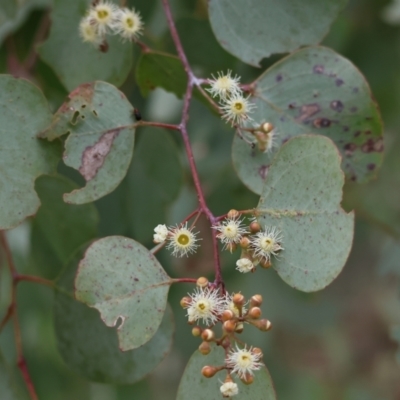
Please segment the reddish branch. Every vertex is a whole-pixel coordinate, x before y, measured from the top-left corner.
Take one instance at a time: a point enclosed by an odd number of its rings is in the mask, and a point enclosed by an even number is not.
[[[194,85],[200,81],[195,76],[189,64],[174,22],[168,0],[162,0],[163,6],[167,20],[170,32],[176,48],[178,56],[182,63],[188,78],[188,81],[184,98],[181,122],[179,126],[183,140],[197,194],[201,212],[205,214],[212,226],[217,222],[217,219],[208,207],[205,198],[201,185],[194,158],[187,129],[187,122],[189,118],[189,111]],[[217,236],[216,238],[217,232],[212,228],[213,250],[214,254],[215,278],[214,285],[219,287],[220,285],[224,291],[224,285],[222,277]]]
[[[22,275],[18,274],[17,270],[14,263],[11,251],[8,244],[4,231],[0,231],[0,245],[4,252],[9,270],[12,280],[11,302],[4,317],[3,318],[0,323],[0,332],[11,318],[13,320],[14,334],[17,358],[17,365],[21,372],[30,396],[31,400],[38,400],[38,398],[33,383],[29,374],[25,358],[23,352],[21,333],[17,311],[17,301],[16,303],[17,287],[18,283],[22,281],[28,281],[50,286],[54,286],[51,281],[36,276]]]

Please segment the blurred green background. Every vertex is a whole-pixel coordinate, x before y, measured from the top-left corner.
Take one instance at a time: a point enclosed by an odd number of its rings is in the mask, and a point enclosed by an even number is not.
[[[400,356],[396,339],[400,340],[400,306],[399,297],[400,249],[400,4],[381,0],[351,0],[333,25],[323,43],[351,60],[365,76],[380,107],[385,127],[385,159],[376,180],[365,185],[346,184],[343,206],[348,210],[356,209],[356,226],[353,250],[343,272],[326,290],[312,294],[304,294],[285,285],[273,271],[259,271],[257,276],[236,274],[234,267],[237,256],[223,253],[224,276],[229,291],[240,291],[247,296],[262,292],[264,299],[263,314],[273,322],[274,329],[266,335],[251,329],[243,334],[247,341],[262,348],[280,400],[400,400]],[[175,316],[176,330],[174,344],[169,355],[146,379],[134,385],[117,386],[89,382],[67,367],[58,353],[53,325],[53,294],[51,289],[21,282],[18,292],[18,306],[22,329],[25,356],[40,400],[76,400],[174,399],[180,378],[188,359],[199,343],[192,335],[178,300],[192,287],[185,285],[171,287],[170,300]],[[176,133],[140,129],[131,167],[122,184],[111,194],[95,203],[100,217],[97,237],[119,234],[131,237],[151,248],[153,227],[159,223],[175,224],[196,207],[196,197],[180,139]],[[232,130],[201,103],[194,99],[191,109],[189,131],[207,199],[214,214],[225,214],[230,208],[243,209],[254,207],[259,199],[246,189],[236,176],[231,163]],[[276,56],[264,61],[261,70],[247,66],[224,51],[214,39],[208,23],[205,0],[173,0],[173,10],[188,58],[197,74],[204,77],[227,68],[242,76],[242,83],[250,82],[280,57]],[[44,92],[54,112],[68,95],[54,72],[39,58],[27,69],[24,64],[46,10],[41,7],[46,1],[36,1],[22,13],[18,25],[0,19],[0,71],[33,80]],[[41,229],[40,223],[32,218],[8,233],[19,271],[52,279],[61,272],[63,264]],[[156,88],[145,100],[136,84],[134,68],[121,89],[145,119],[174,123],[180,119],[181,101],[172,94]],[[171,276],[212,276],[212,253],[205,220],[200,220],[199,227],[205,234],[198,256],[185,259],[172,259],[165,250],[158,254],[160,261]],[[139,0],[127,2],[141,12],[146,25],[145,42],[158,50],[175,53],[158,0]],[[13,333],[10,323],[0,335],[0,349],[14,373],[23,396],[25,386],[15,365]],[[10,283],[6,268],[0,268],[0,317],[6,312],[10,293]],[[82,184],[77,173],[60,164],[59,172]],[[161,160],[171,167],[160,172],[156,164]],[[134,63],[139,59],[139,48],[134,48]],[[52,218],[51,213],[40,218]],[[73,240],[67,234],[65,242]]]

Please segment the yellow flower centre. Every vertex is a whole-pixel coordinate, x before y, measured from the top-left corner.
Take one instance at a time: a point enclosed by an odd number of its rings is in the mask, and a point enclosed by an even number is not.
[[[128,17],[126,20],[126,24],[129,28],[133,28],[134,26],[134,22],[132,18]]]
[[[207,305],[203,302],[199,302],[198,304],[198,308],[203,311],[206,309]]]
[[[177,239],[177,241],[180,245],[185,246],[189,244],[190,240],[189,236],[186,234],[180,234]]]
[[[230,85],[229,79],[225,76],[218,79],[218,85],[220,88],[221,89],[229,89]]]
[[[271,238],[267,237],[268,238],[263,238],[260,244],[261,248],[266,251],[272,251],[274,246],[274,242]]]
[[[98,10],[97,13],[99,19],[102,20],[106,20],[109,16],[109,12],[106,10]]]
[[[240,356],[239,363],[242,367],[245,367],[251,364],[251,357],[247,354],[243,354]]]
[[[242,102],[235,102],[233,106],[234,109],[238,112],[243,112],[244,106]]]
[[[229,238],[234,238],[237,234],[237,227],[234,225],[228,225],[224,227],[223,232],[224,235]]]

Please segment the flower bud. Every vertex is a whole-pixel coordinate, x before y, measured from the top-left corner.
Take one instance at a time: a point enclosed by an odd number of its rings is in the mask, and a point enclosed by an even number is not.
[[[241,323],[238,323],[235,329],[235,332],[240,334],[241,333],[243,332],[244,328],[244,327],[243,323],[239,322]]]
[[[247,236],[243,236],[240,241],[240,245],[243,249],[247,249],[249,247],[250,243],[251,243],[249,238]]]
[[[270,133],[274,128],[274,127],[271,123],[267,122],[263,124],[262,123],[261,129],[266,133]]]
[[[261,295],[259,294],[255,294],[257,295],[252,296],[250,300],[250,306],[253,307],[258,307],[262,304],[262,300],[263,300]]]
[[[237,210],[233,209],[232,209],[228,212],[227,217],[227,218],[231,219],[235,219],[239,217],[240,214]]]
[[[189,296],[186,296],[181,299],[180,304],[182,308],[188,308],[190,305],[192,300],[191,299]]]
[[[211,347],[209,343],[204,341],[200,344],[199,349],[199,351],[204,355],[206,355],[210,353],[211,351]]]
[[[233,302],[238,308],[243,306],[245,302],[245,300],[244,296],[240,293],[236,293],[233,297],[232,300]]]
[[[214,340],[215,336],[214,332],[210,329],[205,329],[201,334],[202,339],[207,342],[210,342]]]
[[[263,259],[261,260],[260,261],[260,266],[263,268],[267,269],[271,267],[272,265],[271,261],[270,260],[270,259],[265,260]]]
[[[254,326],[256,326],[262,331],[268,331],[272,328],[272,324],[269,320],[265,319],[262,319],[256,322],[258,323]]]
[[[199,277],[196,282],[196,285],[201,288],[207,287],[209,282],[207,278],[205,277]]]
[[[232,320],[228,320],[223,323],[223,328],[225,332],[229,333],[233,333],[235,330],[236,326],[236,322]]]
[[[244,377],[241,378],[241,380],[244,384],[248,385],[253,383],[254,381],[254,376],[251,374],[250,373],[246,373]]]
[[[202,331],[201,327],[197,326],[196,326],[192,328],[192,335],[196,337],[200,336],[202,332]]]
[[[261,314],[261,309],[258,307],[253,307],[248,311],[248,315],[253,319],[257,319],[260,318]]]
[[[253,221],[253,223],[252,221],[249,227],[251,232],[252,233],[257,233],[261,230],[261,226],[257,221]]]
[[[234,315],[233,311],[229,310],[224,310],[221,316],[223,322],[224,320],[224,322],[230,320],[234,317]]]
[[[257,347],[253,347],[252,351],[253,353],[258,355],[259,354],[260,354],[262,358],[263,354],[261,349]]]
[[[206,377],[206,378],[210,378],[214,376],[218,371],[218,369],[212,366],[204,366],[201,371],[202,375]]]

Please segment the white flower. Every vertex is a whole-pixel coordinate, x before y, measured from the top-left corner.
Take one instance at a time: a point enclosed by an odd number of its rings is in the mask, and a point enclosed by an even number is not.
[[[221,99],[225,100],[234,95],[235,94],[240,94],[241,92],[239,85],[240,79],[237,75],[234,77],[231,76],[231,70],[228,70],[226,75],[223,74],[223,72],[218,72],[218,76],[217,78],[212,74],[213,80],[209,81],[211,88],[206,89],[213,97],[220,96]]]
[[[257,140],[259,149],[263,152],[266,153],[270,152],[273,148],[277,146],[277,143],[276,138],[278,135],[278,133],[276,129],[272,127],[272,125],[268,123],[266,123],[261,126],[266,126],[270,125],[272,129],[263,129],[255,133],[255,136]]]
[[[283,250],[283,247],[281,246],[282,238],[282,234],[278,231],[276,227],[272,227],[262,231],[258,232],[255,236],[251,238],[251,246],[254,251],[254,255],[256,258],[265,259],[266,261],[270,260],[272,255],[277,256],[279,251]]]
[[[225,104],[221,105],[221,110],[223,111],[222,118],[227,120],[228,123],[230,120],[232,127],[235,123],[240,124],[247,120],[251,120],[248,114],[251,113],[256,106],[255,104],[249,102],[248,97],[244,98],[242,94],[236,92],[233,96],[226,100]]]
[[[240,272],[245,273],[250,272],[253,270],[254,266],[253,262],[250,259],[246,258],[242,258],[238,260],[237,260],[236,264],[237,268],[236,269]]]
[[[262,364],[260,361],[262,354],[260,353],[254,353],[251,346],[248,351],[246,347],[240,350],[236,344],[236,350],[231,350],[226,359],[226,364],[228,368],[232,369],[232,372],[236,372],[240,378],[245,378],[247,374],[253,375],[253,371],[261,369]]]
[[[233,301],[233,298],[235,294],[229,295],[227,292],[224,299],[223,310],[228,310],[232,311],[235,317],[240,317],[240,314],[239,309],[235,304]],[[247,310],[245,306],[243,306],[242,309],[242,315],[244,315],[245,314]]]
[[[134,9],[130,10],[126,8],[118,10],[116,22],[113,27],[116,33],[121,35],[125,39],[131,40],[136,38],[140,35],[143,28],[143,23],[140,14],[135,11]]]
[[[221,242],[225,244],[225,248],[228,244],[239,243],[241,239],[244,234],[248,233],[245,228],[241,224],[242,220],[235,218],[229,218],[220,223],[216,225],[212,226],[212,228],[218,230],[217,238],[221,240]]]
[[[224,397],[231,397],[236,395],[240,392],[239,391],[237,384],[233,382],[228,382],[230,381],[223,383],[221,387],[220,388],[221,393],[223,396]]]
[[[100,0],[96,5],[92,6],[89,10],[88,18],[91,24],[95,27],[97,31],[100,36],[104,37],[106,33],[113,29],[116,22],[118,12],[118,8],[114,3],[106,1]]]
[[[96,46],[100,45],[103,40],[102,36],[98,34],[96,27],[90,22],[89,18],[85,17],[81,21],[79,25],[79,32],[83,42],[87,42],[91,43]]]
[[[153,236],[153,241],[156,243],[161,243],[165,241],[168,235],[168,228],[164,225],[159,224],[154,230],[155,234]]]
[[[187,314],[189,322],[194,322],[200,319],[207,325],[212,324],[218,321],[218,317],[222,312],[224,303],[224,299],[220,297],[218,291],[214,290],[197,288],[193,294],[189,294],[191,300],[187,308]]]
[[[168,239],[169,243],[167,247],[168,249],[172,249],[172,255],[179,257],[186,256],[191,253],[194,253],[199,245],[195,243],[197,242],[196,234],[193,233],[192,230],[187,228],[187,222],[184,226],[178,227],[170,228]]]

